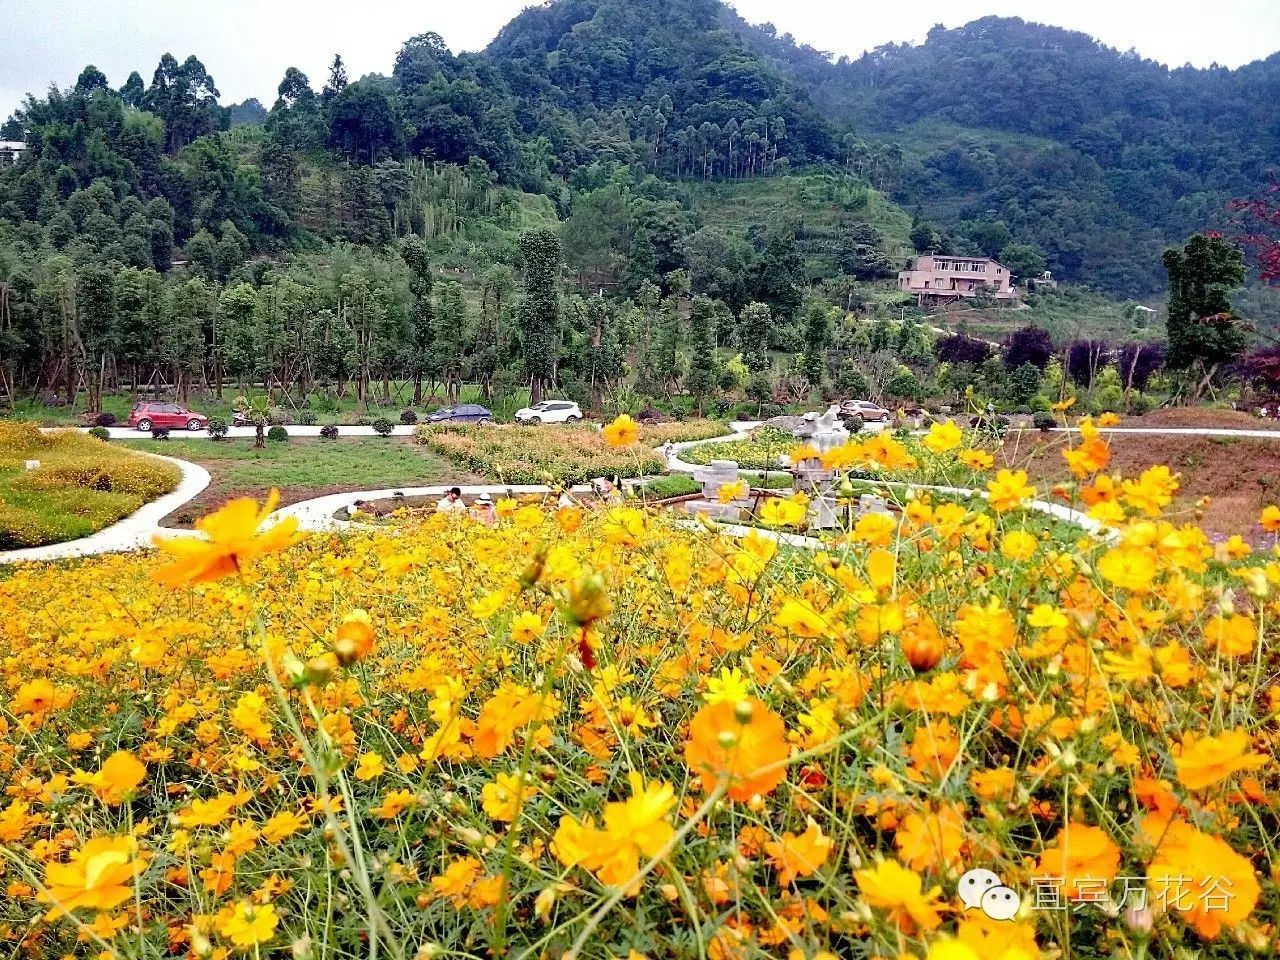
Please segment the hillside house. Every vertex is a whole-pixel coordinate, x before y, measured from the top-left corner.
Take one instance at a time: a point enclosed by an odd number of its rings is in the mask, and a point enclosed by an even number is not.
[[[14,163],[19,159],[26,148],[26,144],[21,141],[16,141],[0,140],[0,165],[8,165]]]
[[[1009,270],[994,260],[983,257],[966,257],[936,254],[918,257],[912,266],[898,274],[898,290],[916,295],[918,302],[945,302],[982,296],[997,300],[1017,300],[1017,293],[1013,286]]]

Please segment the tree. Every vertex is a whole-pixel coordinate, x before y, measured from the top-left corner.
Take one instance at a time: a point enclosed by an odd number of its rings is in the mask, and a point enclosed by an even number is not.
[[[775,230],[770,235],[761,254],[751,271],[749,283],[749,295],[755,300],[768,305],[773,315],[783,320],[794,319],[802,303],[804,282],[803,263],[796,247],[794,233],[788,230]]]
[[[942,236],[934,225],[924,220],[916,219],[913,224],[910,233],[910,241],[917,253],[928,254],[939,252],[942,248]]]
[[[144,81],[136,69],[130,73],[124,85],[120,88],[119,92],[124,103],[136,109],[141,108],[145,91]]]
[[[809,383],[815,388],[820,388],[826,379],[827,369],[827,352],[829,348],[831,335],[831,311],[825,303],[815,301],[810,304],[805,313],[804,336],[804,350],[802,358],[802,370]]]
[[[331,64],[328,79],[322,91],[322,99],[326,105],[345,89],[348,85],[348,79],[345,65],[340,54],[336,54]]]
[[[1106,365],[1109,354],[1109,348],[1105,342],[1098,340],[1077,340],[1068,345],[1066,356],[1066,371],[1071,380],[1079,386],[1089,389],[1100,370]]]
[[[714,326],[715,305],[709,298],[699,295],[694,298],[691,305],[689,321],[689,340],[692,354],[689,369],[685,376],[685,387],[696,400],[699,415],[701,415],[704,400],[714,392],[717,381]]]
[[[767,304],[753,302],[744,307],[741,316],[739,339],[743,348],[744,360],[748,369],[753,373],[765,372],[772,366],[768,352],[772,320],[771,313]]]
[[[544,387],[549,386],[554,377],[557,339],[560,324],[559,280],[562,268],[562,250],[559,238],[553,230],[546,228],[523,232],[519,241],[523,272],[523,297],[519,307],[518,320],[522,335],[525,370],[530,382],[532,403],[540,402]]]
[[[431,368],[431,343],[433,335],[433,276],[428,245],[418,236],[411,236],[402,241],[400,248],[401,256],[409,270],[409,291],[412,298],[409,315],[412,338],[410,353],[414,384],[413,403],[420,404],[423,398],[423,378],[426,371]]]
[[[468,325],[466,303],[461,285],[457,281],[447,280],[435,285],[436,300],[433,324],[434,331],[431,342],[432,368],[439,371],[443,381],[448,402],[455,405],[458,401],[463,373],[463,359]]]
[[[1038,246],[1024,243],[1010,242],[1000,250],[998,260],[1007,268],[1014,279],[1024,281],[1041,276],[1047,263],[1044,253]]]
[[[1230,305],[1229,293],[1244,281],[1243,257],[1241,251],[1220,236],[1200,234],[1192,237],[1182,249],[1171,248],[1165,251],[1163,259],[1169,282],[1166,326],[1168,338],[1167,366],[1173,370],[1186,372],[1190,375],[1189,399],[1194,402],[1205,392],[1222,366],[1238,357],[1247,343],[1247,337]]]
[[[1051,336],[1047,330],[1033,326],[1026,326],[1014,331],[1004,343],[1003,360],[1006,370],[1014,370],[1026,363],[1030,363],[1043,371],[1053,356],[1054,350]]]
[[[367,78],[345,86],[333,96],[329,106],[329,144],[350,158],[370,164],[386,157],[400,155],[402,148],[401,129],[390,90],[383,80]]]
[[[1042,378],[1042,371],[1033,364],[1028,362],[1021,365],[1014,370],[1009,378],[1008,388],[1011,402],[1019,406],[1029,404],[1039,391]]]
[[[940,338],[936,341],[934,349],[939,362],[954,364],[963,363],[979,365],[988,359],[992,351],[991,347],[987,342],[959,333]]]
[[[1163,343],[1127,343],[1118,352],[1115,362],[1125,393],[1135,390],[1141,391],[1146,389],[1151,376],[1163,366],[1165,361],[1165,351]]]
[[[82,354],[88,388],[88,411],[92,413],[100,412],[102,395],[106,378],[108,360],[116,346],[118,336],[113,272],[103,265],[89,264],[79,270],[76,294],[76,332]]]

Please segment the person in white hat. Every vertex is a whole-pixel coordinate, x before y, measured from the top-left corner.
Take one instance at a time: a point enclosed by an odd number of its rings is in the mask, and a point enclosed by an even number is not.
[[[476,499],[472,507],[472,516],[478,521],[492,527],[496,521],[496,513],[493,501],[489,494],[481,493]]]

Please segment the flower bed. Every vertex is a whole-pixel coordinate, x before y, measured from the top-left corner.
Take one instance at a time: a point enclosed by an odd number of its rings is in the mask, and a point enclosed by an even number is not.
[[[1158,468],[1113,486],[1102,446],[1077,449],[1078,495],[1119,528],[1116,540],[1045,536],[1022,506],[1034,494],[1023,475],[1001,470],[985,484],[990,500],[909,500],[895,516],[869,515],[822,553],[790,550],[758,535],[733,541],[664,514],[626,508],[579,510],[498,501],[494,528],[435,514],[394,529],[294,540],[287,526],[257,535],[254,505],[236,504],[204,522],[216,540],[170,547],[174,557],[109,556],[62,567],[19,566],[0,585],[1,832],[5,878],[0,937],[39,957],[77,954],[313,957],[426,956],[761,958],[768,956],[996,960],[1274,956],[1277,948],[1277,718],[1280,708],[1275,559],[1235,539],[1214,548],[1199,528],[1162,518],[1177,480]],[[1280,510],[1271,507],[1261,523],[1280,532]]]
[[[0,422],[0,550],[62,542],[88,535],[129,515],[144,504],[175,488],[182,476],[174,465],[119,448],[73,430],[44,434],[32,423]],[[26,460],[39,460],[39,469],[25,469]]]
[[[665,463],[645,445],[612,448],[598,430],[588,426],[555,426],[527,427],[510,425],[461,426],[419,426],[416,432],[417,441],[471,472],[507,483],[577,483],[608,475],[628,477],[661,473]]]

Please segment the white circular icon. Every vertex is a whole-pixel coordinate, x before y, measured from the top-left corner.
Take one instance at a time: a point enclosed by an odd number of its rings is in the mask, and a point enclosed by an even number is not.
[[[967,909],[979,908],[985,895],[991,888],[1001,888],[1003,885],[1000,877],[991,870],[978,868],[967,871],[960,879],[957,893]]]
[[[1013,919],[1017,914],[1020,908],[1020,898],[1017,892],[1007,886],[996,886],[990,888],[983,894],[980,905],[982,910],[989,918],[1000,921]]]

